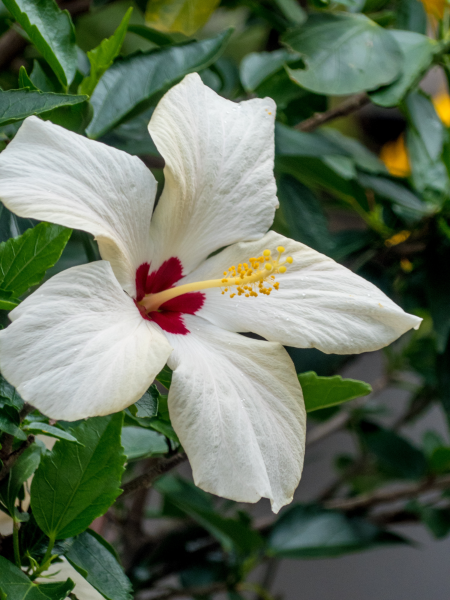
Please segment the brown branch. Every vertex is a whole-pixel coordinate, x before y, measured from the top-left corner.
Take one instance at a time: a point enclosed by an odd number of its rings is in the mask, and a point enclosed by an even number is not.
[[[347,511],[371,507],[378,504],[393,502],[416,496],[426,492],[444,490],[450,488],[450,475],[446,475],[438,478],[430,478],[421,482],[404,485],[400,487],[395,487],[383,488],[371,493],[367,493],[349,498],[329,500],[323,504],[324,508]]]
[[[295,128],[304,132],[311,132],[322,125],[337,118],[347,116],[355,112],[370,102],[370,100],[365,92],[350,97],[337,106],[322,113],[316,113],[311,117],[298,124]]]
[[[150,488],[154,481],[160,476],[166,473],[188,459],[185,453],[180,453],[168,458],[156,459],[152,467],[145,473],[128,482],[122,486],[123,492],[119,497],[120,499],[137,490],[145,488]]]
[[[14,465],[18,459],[29,446],[33,443],[35,439],[33,435],[29,435],[26,441],[15,451],[9,454],[9,456],[3,461],[3,465],[0,471],[0,480],[7,476],[11,469]]]

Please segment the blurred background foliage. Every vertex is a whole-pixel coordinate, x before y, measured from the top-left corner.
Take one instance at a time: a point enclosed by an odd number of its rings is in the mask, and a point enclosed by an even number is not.
[[[25,117],[33,114],[142,158],[163,188],[163,161],[146,130],[149,119],[160,97],[189,72],[199,72],[205,84],[232,101],[269,96],[277,103],[275,172],[280,203],[273,228],[333,258],[380,287],[402,307],[424,318],[422,326],[383,352],[383,374],[370,385],[334,375],[356,357],[325,355],[315,350],[288,349],[297,369],[310,412],[308,445],[320,443],[335,431],[347,431],[353,450],[334,457],[335,481],[308,503],[295,503],[273,517],[262,509],[214,498],[193,486],[186,471],[157,478],[185,459],[166,410],[170,373],[166,369],[142,399],[118,416],[93,419],[75,426],[50,422],[36,411],[30,412],[13,388],[0,379],[0,422],[1,440],[0,507],[4,514],[0,542],[0,597],[10,599],[89,597],[92,589],[108,600],[185,597],[203,599],[226,593],[229,599],[255,598],[270,600],[273,572],[280,559],[334,557],[379,546],[411,543],[396,527],[404,523],[421,523],[438,539],[450,534],[450,442],[447,434],[429,429],[420,440],[410,438],[406,429],[437,407],[442,423],[450,423],[450,119],[450,6],[441,0],[137,0],[4,0],[0,5],[0,145],[5,148]],[[99,259],[96,245],[88,234],[18,218],[0,205],[0,309],[2,326],[8,325],[7,314],[34,285],[64,268]],[[56,530],[46,518],[57,485],[51,485],[50,463],[63,467],[77,444],[85,461],[79,482],[88,477],[90,464],[100,456],[105,462],[103,474],[89,497],[66,498],[81,516],[75,522],[64,512],[65,528]],[[56,568],[70,564],[93,588],[83,593],[70,582],[35,584],[56,559]],[[408,401],[399,415],[378,401],[380,393],[387,389],[407,390]],[[31,270],[17,263],[18,248],[30,258]],[[8,269],[21,271],[20,285],[7,278]],[[124,494],[112,505],[118,493],[124,465]],[[59,439],[52,452],[41,440]],[[259,565],[265,567],[261,581],[252,574]],[[28,482],[34,473],[30,507]]]

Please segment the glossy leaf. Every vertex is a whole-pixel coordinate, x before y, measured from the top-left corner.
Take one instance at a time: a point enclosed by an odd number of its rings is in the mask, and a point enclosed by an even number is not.
[[[246,554],[254,551],[261,546],[262,540],[258,533],[242,522],[229,518],[225,518],[214,512],[209,496],[191,483],[180,478],[171,476],[166,476],[156,481],[155,488],[176,507],[203,527],[222,544],[223,548],[227,551],[235,549]]]
[[[300,54],[289,52],[283,48],[272,52],[257,52],[251,53],[245,56],[240,65],[240,77],[243,85],[246,91],[254,91],[269,77],[284,67],[284,65],[294,61],[299,61]]]
[[[367,448],[376,458],[381,468],[390,476],[405,479],[419,479],[425,476],[427,469],[427,462],[423,453],[410,442],[406,438],[402,437],[391,430],[385,429],[371,422],[362,422],[360,425],[360,435],[363,442]]]
[[[132,596],[132,589],[131,584],[114,555],[109,552],[105,545],[99,542],[97,538],[88,529],[75,538],[68,551],[65,556],[72,566],[100,593],[108,600],[131,600]]]
[[[305,63],[305,69],[287,68],[291,78],[300,85],[315,92],[330,95],[338,95],[349,94],[373,89],[392,82],[400,75],[402,62],[401,52],[394,38],[385,30],[362,14],[335,13],[311,14],[306,25],[288,32],[283,37],[283,42],[302,55]]]
[[[435,211],[434,207],[427,204],[411,191],[401,184],[384,177],[376,177],[361,173],[358,177],[359,183],[364,187],[372,190],[383,198],[390,200],[393,204],[393,208],[400,207],[407,210],[409,215],[417,218],[421,218],[426,215],[430,215]]]
[[[120,493],[120,485],[125,457],[120,443],[123,414],[119,413],[111,416],[91,418],[73,428],[72,433],[83,446],[63,440],[56,442],[52,452],[44,457],[35,475],[31,488],[31,504],[34,516],[39,526],[49,537],[61,539],[79,534],[96,518],[106,511]]]
[[[364,519],[333,511],[328,511],[318,506],[310,505],[294,505],[283,513],[271,530],[268,541],[268,555],[286,558],[318,558],[339,556],[347,553],[360,551],[381,545],[404,543],[404,540],[395,534],[384,531]]]
[[[444,141],[446,132],[443,124],[438,116],[430,98],[422,92],[415,92],[408,95],[405,102],[406,114],[409,125],[406,136],[408,154],[411,167],[413,183],[417,190],[439,204],[448,194],[450,190],[450,179],[442,158]]]
[[[330,377],[321,377],[312,371],[297,375],[301,385],[304,397],[307,412],[311,412],[317,410],[340,404],[362,396],[368,395],[372,390],[370,385],[362,381],[351,379],[344,379],[338,375]]]
[[[279,180],[277,186],[280,205],[285,220],[288,225],[289,237],[305,244],[318,251],[326,254],[331,251],[334,245],[330,234],[328,230],[326,218],[319,201],[315,195],[305,186],[294,178],[288,175],[284,175]]]
[[[74,96],[62,94],[47,93],[25,89],[17,90],[0,91],[0,125],[4,125],[22,120],[31,115],[41,115],[59,107],[70,106],[82,103],[88,98],[85,96]]]
[[[149,26],[164,32],[179,32],[189,36],[193,35],[196,31],[206,23],[218,5],[221,0],[153,0],[147,4],[146,17],[146,21]]]
[[[163,33],[157,30],[147,26],[143,25],[136,25],[132,24],[128,26],[128,31],[137,35],[159,46],[170,45],[174,43],[174,41],[171,36]]]
[[[23,408],[24,404],[23,400],[13,386],[7,382],[0,373],[0,400],[2,403],[12,407],[19,411]]]
[[[4,432],[15,437],[20,440],[24,441],[27,437],[25,433],[20,429],[20,421],[19,414],[16,409],[4,404],[0,398],[0,432]]]
[[[401,49],[402,57],[402,71],[400,77],[395,81],[389,85],[371,93],[370,98],[376,104],[387,107],[396,106],[404,97],[420,80],[425,72],[431,64],[435,54],[439,47],[436,41],[425,35],[409,31],[396,31],[390,30],[389,32],[394,38]]]
[[[20,296],[32,286],[40,283],[47,270],[57,262],[71,235],[71,230],[58,225],[40,223],[35,227],[28,230],[22,235],[16,238],[12,238],[0,245],[0,289],[12,293],[16,296]]]
[[[57,427],[38,421],[33,421],[35,422],[26,423],[23,427],[24,430],[34,434],[38,433],[52,437],[58,439],[76,443],[79,444],[81,443],[72,435],[66,431]]]
[[[177,46],[165,47],[160,50],[136,54],[116,61],[100,80],[91,98],[94,111],[94,116],[87,129],[88,137],[98,138],[127,118],[131,113],[142,112],[157,101],[158,97],[189,73],[203,69],[216,60],[226,46],[230,35],[228,31],[213,38]]]
[[[164,436],[154,430],[130,426],[132,427],[123,427],[121,441],[126,457],[129,462],[135,460],[163,454],[167,453],[169,449]]]
[[[81,83],[78,89],[78,93],[90,96],[94,90],[103,73],[111,66],[114,60],[118,55],[120,51],[127,32],[128,23],[133,9],[130,7],[123,18],[119,26],[111,37],[103,40],[100,45],[87,53],[90,64],[90,74]]]
[[[3,592],[5,600],[64,600],[73,589],[74,585],[73,581],[68,578],[66,582],[38,584],[31,582],[25,573],[5,558],[0,555],[0,591]]]
[[[21,66],[19,72],[19,88],[28,88],[31,90],[38,91],[38,89],[33,83],[29,77],[26,70],[24,66]]]
[[[319,133],[309,133],[296,130],[281,124],[277,122],[275,132],[275,144],[277,156],[314,157],[322,157],[331,155],[342,156],[348,156],[348,151],[338,145],[331,140]]]
[[[76,71],[77,57],[74,28],[69,13],[65,11],[61,11],[54,0],[41,0],[37,2],[33,0],[4,0],[4,4],[11,13],[16,21],[21,25],[33,43],[43,56],[55,73],[62,84],[66,86],[72,82]]]
[[[20,490],[25,482],[31,477],[38,467],[41,459],[41,448],[36,444],[31,444],[22,454],[18,459],[11,470],[8,477],[0,482],[0,499],[8,510],[13,517],[15,501],[19,494]]]

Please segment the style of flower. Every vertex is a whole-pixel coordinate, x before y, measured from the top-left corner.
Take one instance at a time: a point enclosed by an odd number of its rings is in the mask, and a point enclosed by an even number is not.
[[[193,73],[165,94],[154,112],[148,129],[165,162],[165,188],[154,211],[157,181],[138,158],[30,116],[0,157],[0,196],[5,205],[19,216],[43,220],[93,233],[103,260],[71,268],[49,279],[10,314],[12,324],[0,334],[0,370],[23,397],[52,419],[73,420],[116,412],[139,400],[166,362],[174,372],[168,400],[171,422],[189,458],[196,484],[206,491],[238,501],[255,502],[262,497],[270,498],[274,512],[291,501],[302,472],[306,419],[302,393],[294,367],[283,345],[304,348],[315,347],[326,353],[347,354],[378,350],[420,323],[420,319],[404,312],[377,288],[329,258],[270,230],[278,203],[273,172],[275,103],[270,99],[253,99],[237,104],[219,97]],[[264,341],[241,335],[247,331],[260,335]]]

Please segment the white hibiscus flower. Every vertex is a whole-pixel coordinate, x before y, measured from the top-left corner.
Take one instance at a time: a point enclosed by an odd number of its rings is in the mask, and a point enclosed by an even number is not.
[[[282,345],[319,348],[322,352],[343,354],[378,350],[421,322],[419,318],[406,313],[372,285],[330,259],[297,242],[269,231],[278,204],[273,173],[275,103],[270,99],[254,99],[237,104],[219,97],[193,73],[163,96],[153,115],[148,129],[165,162],[165,189],[154,212],[156,180],[139,159],[30,116],[0,158],[0,199],[16,214],[91,232],[97,239],[103,260],[70,269],[51,278],[11,313],[12,324],[0,334],[0,366],[4,375],[25,399],[51,418],[70,420],[116,412],[139,400],[166,362],[174,372],[168,404],[172,423],[190,460],[196,484],[205,490],[238,501],[255,502],[262,497],[270,498],[274,512],[291,500],[302,471],[306,421],[301,389],[292,362]],[[254,332],[269,341],[252,340],[237,332]]]

